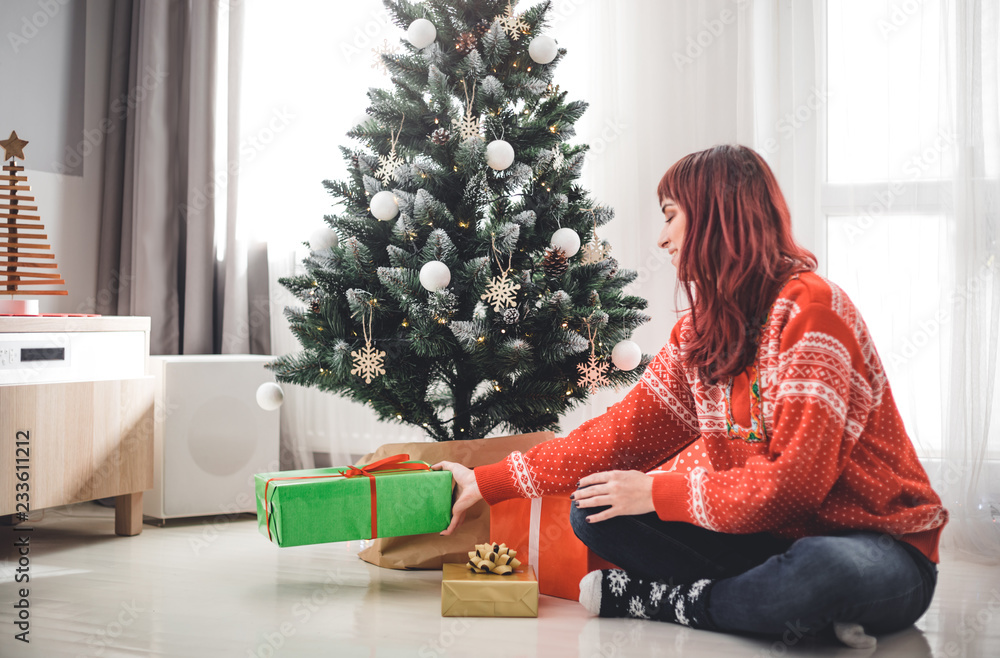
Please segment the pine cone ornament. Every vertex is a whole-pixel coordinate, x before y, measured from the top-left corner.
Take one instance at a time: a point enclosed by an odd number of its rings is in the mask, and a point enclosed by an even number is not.
[[[465,55],[475,49],[477,42],[477,36],[472,32],[464,32],[457,38],[455,46],[457,51],[462,54]]]
[[[473,31],[478,38],[482,38],[490,29],[492,23],[486,18],[482,19],[474,26]]]
[[[519,320],[519,313],[517,308],[507,308],[502,311],[502,318],[505,323],[509,325],[517,323]]]
[[[351,158],[352,168],[356,170],[359,166],[359,159],[357,155],[356,154],[351,156]]]
[[[591,291],[588,302],[590,306],[600,306],[600,299],[599,294],[595,291]]]
[[[547,275],[554,278],[561,277],[566,271],[568,267],[568,259],[564,250],[557,247],[549,247],[545,249],[542,264],[543,268]]]
[[[451,131],[447,128],[443,127],[439,127],[431,133],[429,138],[435,145],[445,145],[451,138]]]
[[[320,304],[318,300],[313,300],[310,304],[310,309],[313,314],[320,314]]]
[[[611,264],[611,268],[608,274],[609,277],[615,276],[617,274],[619,267],[619,262],[613,257],[608,257],[607,259]]]

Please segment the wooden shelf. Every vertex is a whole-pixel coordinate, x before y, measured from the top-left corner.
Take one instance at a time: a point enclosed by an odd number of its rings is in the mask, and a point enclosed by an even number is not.
[[[153,487],[153,459],[154,377],[149,374],[148,361],[150,319],[146,317],[106,317],[88,318],[0,317],[0,334],[95,332],[143,332],[144,350],[134,350],[134,371],[147,373],[143,376],[111,380],[0,384],[0,494],[0,515],[17,513],[14,479],[16,461],[15,444],[17,432],[29,432],[30,509],[35,510],[113,496],[116,501],[115,534],[127,536],[140,534],[142,527],[142,492]],[[117,345],[120,339],[114,338],[110,344]]]

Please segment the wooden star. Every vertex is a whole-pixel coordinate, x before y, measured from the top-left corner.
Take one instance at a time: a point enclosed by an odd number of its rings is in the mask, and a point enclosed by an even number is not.
[[[10,137],[6,140],[0,141],[0,147],[4,148],[5,154],[4,159],[11,159],[15,158],[24,159],[23,148],[30,142],[18,138],[16,131],[12,131]]]

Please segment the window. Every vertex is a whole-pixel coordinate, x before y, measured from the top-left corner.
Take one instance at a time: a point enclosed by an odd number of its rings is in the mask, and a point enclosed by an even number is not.
[[[838,0],[825,3],[825,82],[829,98],[822,140],[824,173],[819,196],[826,250],[827,276],[846,291],[864,316],[886,369],[893,393],[908,431],[922,457],[940,457],[948,391],[943,390],[955,316],[971,295],[978,294],[978,278],[984,277],[990,265],[969,263],[971,275],[956,281],[954,213],[949,211],[954,161],[955,128],[949,124],[958,103],[969,102],[969,95],[946,69],[954,59],[952,32],[956,21],[939,0],[886,0]],[[1000,458],[1000,434],[991,442],[991,453]],[[994,413],[1000,412],[1000,402],[994,400]],[[986,174],[998,175],[988,165]]]

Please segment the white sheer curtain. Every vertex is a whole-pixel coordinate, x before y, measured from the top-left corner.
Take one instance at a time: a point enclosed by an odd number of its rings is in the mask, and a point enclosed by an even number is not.
[[[860,0],[789,2],[754,0],[740,16],[740,140],[762,151],[776,171],[791,205],[796,234],[820,258],[820,269],[849,293],[871,328],[906,426],[951,516],[944,543],[966,558],[995,561],[1000,555],[1000,432],[997,379],[997,344],[1000,315],[1000,235],[998,76],[998,4],[996,0],[928,0],[918,3]]]
[[[324,225],[322,217],[335,211],[321,181],[344,178],[347,173],[338,146],[356,146],[344,135],[367,106],[367,88],[388,85],[390,80],[373,66],[373,48],[397,43],[403,32],[391,24],[380,0],[357,0],[349,3],[314,0],[288,0],[281,3],[249,0],[246,5],[243,106],[243,129],[240,198],[241,216],[249,218],[246,239],[267,242],[272,353],[279,356],[302,349],[289,329],[283,308],[302,305],[277,280],[301,271],[301,260],[309,251],[301,244]],[[283,385],[287,397],[282,408],[282,443],[290,448],[292,460],[282,467],[312,468],[314,453],[327,453],[332,464],[345,464],[387,442],[423,440],[424,434],[408,426],[380,422],[369,407],[311,388]],[[274,35],[294,35],[274,47]]]
[[[944,387],[949,393],[942,430],[944,435],[944,494],[952,515],[954,545],[970,556],[1000,561],[1000,388],[997,384],[998,342],[1000,319],[1000,108],[997,103],[1000,78],[1000,4],[995,0],[945,0],[941,9],[948,98],[953,100],[949,126],[955,135],[955,165],[945,200],[951,210],[952,252],[954,260],[954,279],[965,301],[949,331],[942,334],[951,339]]]
[[[737,139],[736,79],[737,65],[737,5],[731,0],[696,2],[663,2],[656,0],[567,0],[555,3],[552,34],[569,52],[557,71],[556,80],[571,98],[586,100],[591,106],[577,125],[577,141],[591,145],[580,182],[597,200],[614,208],[617,218],[598,233],[612,243],[612,253],[624,267],[638,270],[639,276],[627,291],[647,298],[651,320],[632,335],[645,353],[655,354],[665,343],[683,305],[683,294],[675,300],[676,273],[665,253],[655,245],[663,219],[656,196],[656,184],[671,164],[686,154]],[[604,411],[628,392],[600,391],[585,404],[566,415],[561,423],[563,434]]]

